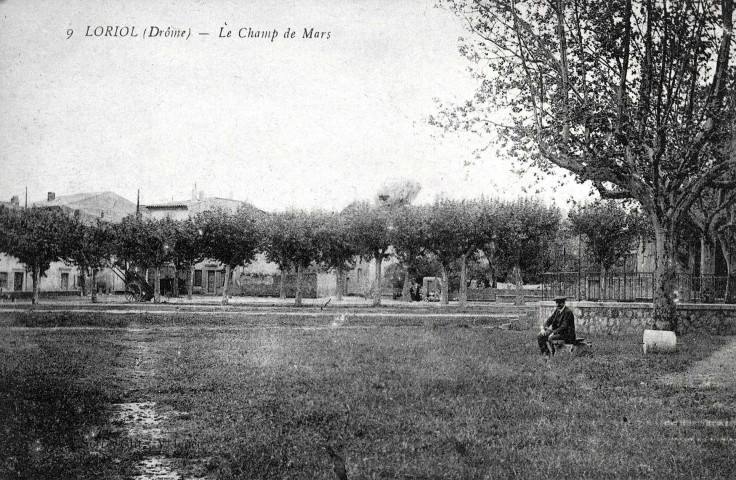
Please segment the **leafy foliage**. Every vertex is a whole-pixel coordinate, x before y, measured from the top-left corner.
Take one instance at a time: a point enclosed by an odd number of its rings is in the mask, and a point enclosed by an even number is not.
[[[321,216],[315,235],[315,240],[319,253],[319,258],[321,263],[328,268],[346,270],[354,266],[357,252],[353,236],[350,230],[347,218],[343,215],[335,213],[327,213]]]
[[[173,259],[173,248],[175,237],[175,223],[169,218],[159,220],[129,215],[123,219],[117,227],[115,253],[119,260],[138,265],[144,268],[159,268]]]
[[[630,250],[641,234],[643,221],[639,213],[628,211],[614,201],[597,201],[589,204],[577,207],[568,214],[573,234],[586,236],[588,240],[587,247],[594,261],[607,271],[611,267]]]
[[[556,207],[549,207],[536,200],[523,199],[512,202],[505,202],[499,212],[498,232],[492,243],[495,258],[503,272],[511,272],[515,267],[525,274],[543,272],[547,260],[546,254],[559,228],[562,216]]]
[[[93,270],[100,270],[106,267],[110,261],[113,254],[115,242],[115,233],[113,227],[107,222],[97,219],[95,224],[86,223],[78,219],[74,219],[71,224],[69,242],[70,246],[67,257],[67,261],[78,267],[83,274],[89,274]]]
[[[396,209],[392,212],[391,219],[391,225],[389,231],[389,241],[392,246],[394,254],[401,264],[410,268],[413,268],[417,261],[424,253],[428,245],[429,223],[429,209],[425,207],[406,206],[406,207]]]
[[[732,173],[736,168],[736,157],[729,153],[736,113],[735,74],[731,51],[733,40],[733,0],[712,1],[674,0],[665,3],[652,0],[557,0],[549,2],[526,0],[448,0],[443,2],[464,18],[472,36],[462,43],[461,52],[474,63],[480,86],[474,98],[459,107],[449,107],[430,121],[448,130],[471,130],[485,136],[498,133],[508,154],[525,166],[536,166],[549,173],[556,166],[568,171],[580,182],[590,181],[604,198],[636,198],[651,221],[656,240],[654,317],[677,329],[673,294],[676,269],[676,226],[707,187],[736,188]]]
[[[358,254],[365,260],[388,258],[388,250],[391,244],[390,229],[390,209],[376,206],[366,202],[355,202],[347,207],[343,212],[350,228]]]
[[[175,261],[181,268],[188,269],[205,259],[205,247],[203,233],[199,225],[205,222],[200,219],[199,215],[182,221],[175,222],[173,234],[173,253]]]
[[[254,257],[261,243],[262,218],[256,215],[250,208],[240,208],[235,213],[222,209],[215,209],[202,212],[195,218],[202,233],[202,244],[205,257],[214,259],[231,268],[240,264],[250,262]]]
[[[271,215],[266,224],[264,239],[266,253],[269,260],[283,267],[306,268],[313,261],[319,260],[319,245],[315,237],[320,223],[321,215],[300,210],[291,210],[284,212],[278,212]]]
[[[71,218],[65,213],[56,209],[31,208],[27,209],[11,209],[0,207],[0,251],[16,258],[23,263],[32,274],[34,289],[33,303],[38,302],[38,289],[40,277],[45,275],[52,262],[60,261],[66,258],[71,250],[70,241],[73,228]]]

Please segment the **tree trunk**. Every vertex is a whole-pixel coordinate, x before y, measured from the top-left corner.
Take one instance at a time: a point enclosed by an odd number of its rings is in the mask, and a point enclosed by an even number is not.
[[[447,268],[444,264],[441,264],[441,274],[442,278],[441,287],[441,304],[445,305],[449,305],[449,274]]]
[[[282,267],[281,270],[280,268],[281,272],[279,283],[279,298],[282,299],[286,299],[285,279],[286,273],[286,269]]]
[[[86,269],[84,270],[80,269],[80,281],[81,293],[82,297],[86,297],[87,293],[86,273]]]
[[[191,301],[193,293],[194,273],[194,267],[193,265],[188,268],[187,283],[187,299]]]
[[[154,303],[160,303],[161,299],[161,295],[160,282],[161,273],[160,266],[156,266],[154,270]]]
[[[345,280],[345,276],[344,272],[342,268],[336,268],[336,301],[342,301],[343,299]]]
[[[228,296],[229,292],[231,269],[230,265],[226,265],[224,283],[222,291],[222,305],[228,305],[229,301]]]
[[[516,288],[516,294],[515,305],[524,305],[524,300],[523,283],[520,266],[518,264],[513,267],[512,271],[512,275]]]
[[[296,283],[295,302],[295,306],[302,306],[302,280],[303,268],[301,264],[298,264],[296,270]]]
[[[410,293],[411,285],[411,280],[409,270],[409,265],[403,265],[404,281],[402,291],[402,302],[411,302],[411,297]]]
[[[674,300],[674,290],[676,279],[675,240],[674,232],[670,225],[663,225],[661,221],[655,220],[653,224],[655,236],[655,262],[653,302],[653,321],[655,329],[667,329],[676,332],[678,327],[676,306]]]
[[[173,270],[173,274],[172,297],[177,297],[179,296],[178,277],[179,271],[176,265],[176,263],[174,263]]]
[[[715,272],[715,252],[716,248],[715,244],[709,236],[705,233],[701,233],[700,238],[701,247],[700,270],[700,288],[701,302],[706,303],[713,303],[715,300],[714,278]]]
[[[96,303],[98,302],[97,291],[97,274],[98,272],[96,268],[92,268],[91,285],[92,283],[91,301],[92,303]]]
[[[461,266],[460,275],[460,282],[459,303],[461,308],[465,308],[467,303],[467,255],[463,254],[460,259]]]
[[[375,276],[374,283],[373,302],[373,306],[381,306],[381,297],[382,263],[383,258],[382,255],[375,256],[376,266]]]
[[[32,274],[33,290],[32,304],[34,305],[38,304],[39,300],[39,295],[40,273],[40,265],[34,265]]]

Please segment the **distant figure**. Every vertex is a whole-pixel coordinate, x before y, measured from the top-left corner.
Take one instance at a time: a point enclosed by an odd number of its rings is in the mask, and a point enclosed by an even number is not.
[[[566,343],[575,343],[576,339],[574,313],[565,305],[566,297],[558,297],[554,299],[556,303],[556,308],[554,312],[544,324],[543,330],[538,336],[538,342],[541,353],[548,357],[554,355],[555,351],[552,342],[556,340],[562,340]]]
[[[415,281],[414,281],[410,289],[411,299],[413,301],[420,301],[421,297],[420,292],[420,285]]]

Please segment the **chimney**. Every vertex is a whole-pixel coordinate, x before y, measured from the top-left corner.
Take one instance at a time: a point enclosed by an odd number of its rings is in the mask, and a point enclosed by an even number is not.
[[[15,196],[12,196],[11,200],[11,204],[15,206],[19,206],[19,198],[16,194]]]
[[[55,200],[55,193],[53,192],[48,192],[47,199],[48,202]]]

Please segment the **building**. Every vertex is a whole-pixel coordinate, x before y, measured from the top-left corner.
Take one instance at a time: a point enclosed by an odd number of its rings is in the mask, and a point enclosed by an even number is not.
[[[216,197],[204,197],[201,193],[198,197],[188,200],[145,205],[145,210],[150,214],[151,218],[157,219],[170,218],[173,220],[184,220],[205,211],[217,209],[223,209],[227,211],[233,212],[242,207],[250,208],[265,215],[265,213],[249,204],[241,201]]]
[[[48,192],[46,201],[33,202],[30,206],[41,208],[56,208],[69,213],[79,215],[85,220],[91,222],[100,219],[114,223],[120,222],[125,217],[136,213],[136,204],[113,192],[107,191],[106,192],[84,193],[56,197],[55,192]]]
[[[375,286],[376,261],[373,259],[367,261],[357,257],[353,268],[345,272],[344,295],[350,295],[368,297],[372,296]],[[383,295],[389,295],[392,290],[390,283],[385,274],[387,268],[398,263],[395,257],[391,256],[383,260],[382,265],[382,289]]]
[[[126,215],[136,214],[136,205],[123,197],[108,191],[75,194],[57,197],[54,192],[48,192],[46,200],[31,202],[30,207],[58,209],[72,215],[76,215],[88,222],[92,222],[99,218],[111,222],[120,222]],[[82,283],[78,269],[63,262],[54,262],[40,280],[39,290],[43,292],[80,292]],[[24,264],[20,263],[16,258],[0,253],[0,291],[29,292],[33,290],[32,279]],[[98,287],[108,291],[123,290],[124,284],[113,272],[106,270],[98,274]],[[17,196],[13,196],[10,202],[0,202],[8,208],[21,208]]]
[[[267,215],[267,213],[246,202],[216,197],[205,197],[202,192],[197,193],[195,189],[191,199],[186,200],[144,205],[145,210],[152,218],[157,219],[169,218],[173,220],[185,220],[205,211],[219,209],[234,212],[241,208],[248,208],[260,215]],[[274,281],[274,276],[279,274],[278,266],[267,261],[264,255],[258,254],[254,260],[247,265],[236,268],[233,274],[234,287],[230,291],[234,293],[246,283],[251,283],[258,287],[259,291],[269,291],[273,289]],[[193,293],[209,295],[221,295],[224,284],[225,267],[218,262],[209,258],[195,265],[193,283]],[[162,270],[162,278],[172,280],[175,274],[173,267],[169,267]],[[177,272],[176,276],[182,279],[184,272]]]

